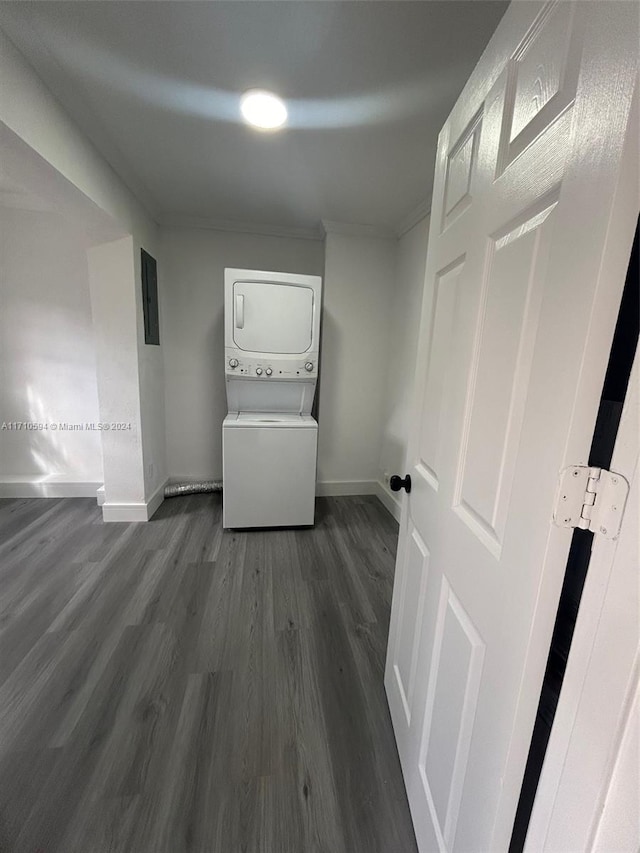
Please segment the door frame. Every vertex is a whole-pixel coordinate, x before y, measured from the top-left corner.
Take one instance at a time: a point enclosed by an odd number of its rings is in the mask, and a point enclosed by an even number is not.
[[[582,690],[599,626],[599,619],[604,603],[607,587],[606,583],[614,559],[617,541],[595,538],[589,562],[587,580],[582,598],[563,682],[532,810],[524,850],[544,851],[545,840],[557,794],[561,784],[564,761],[570,746]],[[620,175],[615,193],[601,274],[624,282],[631,253],[640,210],[640,134],[632,129],[640,127],[640,82],[637,77],[634,96],[629,117],[629,128],[621,162]],[[633,389],[631,384],[638,375],[640,348],[636,355],[624,406],[633,405]],[[605,308],[617,315],[619,302]],[[622,523],[622,528],[631,523],[627,514]],[[595,383],[593,391],[600,393],[601,384]],[[624,476],[630,476],[634,471],[623,471]],[[566,819],[574,821],[578,818],[573,814]],[[600,319],[595,311],[594,323]]]

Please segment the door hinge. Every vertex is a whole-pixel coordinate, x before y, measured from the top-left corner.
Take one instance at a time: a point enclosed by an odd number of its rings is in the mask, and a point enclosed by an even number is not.
[[[623,476],[598,467],[580,466],[570,466],[561,472],[553,518],[556,525],[563,527],[585,529],[609,539],[616,539],[619,533],[630,484]]]

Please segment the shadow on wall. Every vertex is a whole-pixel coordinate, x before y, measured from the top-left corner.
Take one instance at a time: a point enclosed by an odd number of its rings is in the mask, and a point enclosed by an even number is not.
[[[212,428],[211,442],[214,448],[214,458],[222,460],[222,423],[227,411],[225,373],[224,308],[216,312],[211,326],[206,335],[206,365],[211,384],[211,397],[207,412]],[[222,476],[222,470],[218,476]]]
[[[381,455],[381,478],[386,474],[391,476],[398,473],[402,478],[408,472],[405,471],[406,463],[405,457],[406,453],[406,437],[398,436],[390,434],[386,434],[383,439]],[[384,482],[385,488],[388,488],[388,484]]]
[[[324,462],[328,452],[340,439],[338,433],[339,418],[332,416],[333,412],[339,411],[338,384],[334,378],[341,362],[342,354],[342,345],[339,327],[330,313],[323,308],[321,324],[319,373],[314,404],[315,416],[318,422],[318,443],[317,480],[322,480],[324,475]]]
[[[346,430],[344,426],[349,416],[340,399],[340,383],[338,379],[343,356],[344,344],[340,327],[330,312],[323,309],[320,337],[320,369],[316,391],[315,407],[318,424],[318,453],[317,478],[319,482],[330,476],[326,471],[331,469],[331,457],[335,454],[336,448],[343,444]],[[357,434],[351,437],[357,441]]]

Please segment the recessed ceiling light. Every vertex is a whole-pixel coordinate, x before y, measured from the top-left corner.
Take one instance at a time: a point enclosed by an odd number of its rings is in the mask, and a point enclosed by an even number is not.
[[[242,95],[240,102],[241,113],[246,121],[253,126],[265,130],[273,130],[282,127],[287,119],[287,110],[285,104],[276,94],[263,90],[254,89],[246,92]]]

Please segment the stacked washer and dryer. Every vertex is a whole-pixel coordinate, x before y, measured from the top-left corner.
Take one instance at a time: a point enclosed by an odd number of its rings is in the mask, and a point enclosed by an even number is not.
[[[318,424],[311,414],[318,375],[318,364],[322,281],[320,277],[240,269],[225,269],[225,371],[228,414],[223,423],[223,524],[225,528],[267,527],[312,525],[314,521]]]

